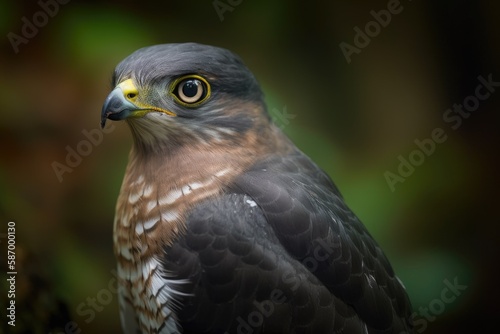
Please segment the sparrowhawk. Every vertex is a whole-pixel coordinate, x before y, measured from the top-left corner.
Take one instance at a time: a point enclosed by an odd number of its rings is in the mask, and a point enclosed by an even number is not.
[[[114,225],[114,249],[118,263],[120,315],[125,333],[407,333],[412,331],[410,303],[404,288],[383,252],[360,221],[346,205],[341,195],[329,176],[296,147],[273,122],[267,111],[259,83],[238,56],[225,49],[193,43],[159,45],[143,48],[131,54],[116,67],[112,80],[113,89],[105,101],[101,116],[101,126],[108,120],[126,120],[133,135],[133,144],[117,204]]]

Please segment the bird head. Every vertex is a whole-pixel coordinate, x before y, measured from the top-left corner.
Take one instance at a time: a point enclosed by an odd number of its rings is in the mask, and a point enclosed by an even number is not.
[[[252,129],[257,131],[266,122],[270,121],[258,82],[239,57],[226,49],[193,43],[157,45],[139,49],[123,60],[115,69],[112,81],[113,90],[106,99],[101,114],[101,124],[103,128],[107,120],[126,120],[132,131],[136,148],[143,151],[160,150],[178,147],[185,143],[204,142],[233,142]]]

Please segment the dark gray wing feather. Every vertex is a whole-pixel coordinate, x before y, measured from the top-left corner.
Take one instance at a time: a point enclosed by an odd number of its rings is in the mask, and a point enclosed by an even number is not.
[[[190,213],[186,226],[186,233],[173,245],[165,249],[164,269],[181,279],[188,279],[191,283],[182,285],[182,292],[190,295],[180,299],[177,317],[185,333],[239,333],[298,333],[363,333],[364,325],[353,309],[328,291],[327,287],[310,271],[297,260],[293,258],[281,244],[259,207],[253,206],[249,196],[238,194],[227,194],[219,198],[202,203]]]
[[[346,206],[339,192],[327,175],[298,150],[285,157],[274,156],[255,165],[236,180],[224,195],[196,206],[188,216],[186,233],[172,246],[166,249],[165,269],[181,278],[187,278],[191,283],[184,287],[184,292],[193,295],[182,299],[177,316],[186,333],[235,333],[239,332],[266,333],[408,333],[413,331],[410,321],[411,307],[407,294],[382,251],[361,222]]]
[[[383,252],[360,221],[345,204],[338,190],[326,174],[322,171],[306,156],[297,150],[293,154],[283,157],[274,156],[256,165],[240,177],[233,186],[235,190],[250,195],[259,205],[281,244],[293,258],[303,263],[309,259],[316,259],[309,269],[328,289],[334,295],[352,307],[367,326],[370,333],[392,333],[411,332],[411,304],[404,289]],[[329,245],[330,252],[326,258],[315,255],[318,245]]]

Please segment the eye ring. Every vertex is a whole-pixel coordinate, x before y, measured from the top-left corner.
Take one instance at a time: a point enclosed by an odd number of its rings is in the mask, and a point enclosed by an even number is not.
[[[211,92],[209,84],[206,79],[200,76],[196,75],[187,75],[176,79],[171,86],[170,92],[175,98],[178,103],[185,106],[189,107],[193,107],[197,106],[206,101],[209,97]]]

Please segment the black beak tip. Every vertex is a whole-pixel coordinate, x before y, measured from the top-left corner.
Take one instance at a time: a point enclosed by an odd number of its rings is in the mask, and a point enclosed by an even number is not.
[[[101,119],[100,124],[102,130],[104,127],[105,127],[107,119],[106,117],[101,117]]]

